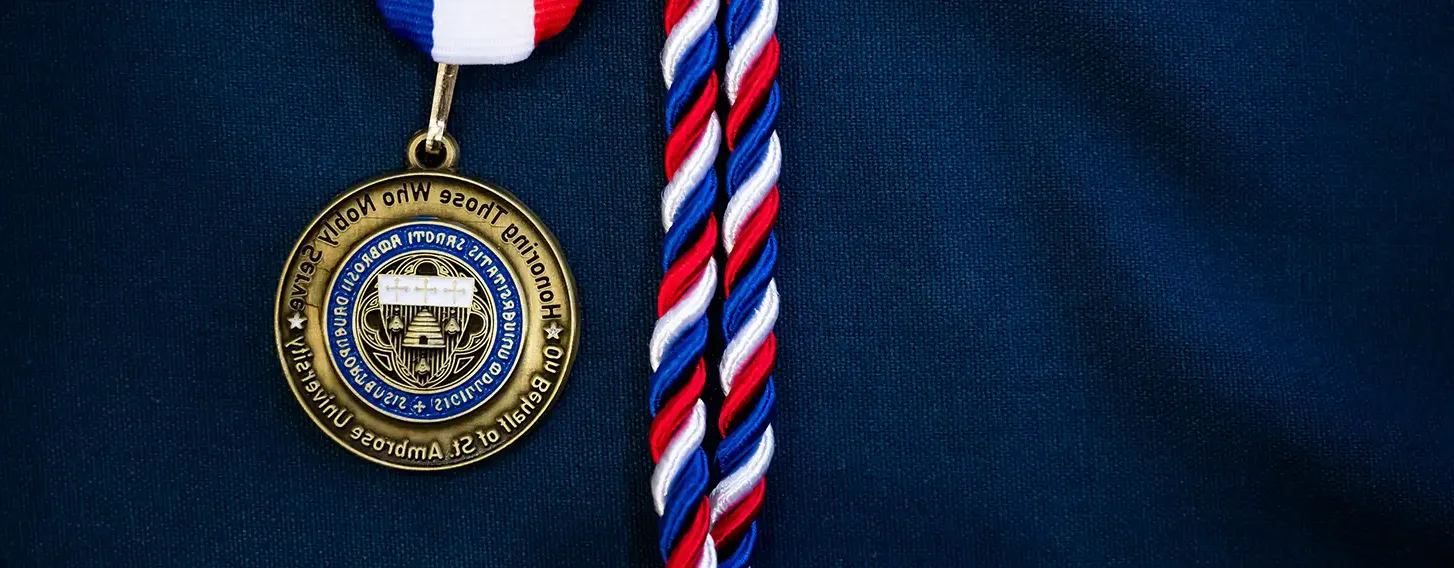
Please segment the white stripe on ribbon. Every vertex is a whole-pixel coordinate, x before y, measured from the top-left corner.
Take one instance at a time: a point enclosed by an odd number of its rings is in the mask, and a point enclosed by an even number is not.
[[[432,40],[433,44],[431,55],[437,62],[462,65],[481,64],[506,64],[524,60],[533,52],[536,37],[534,0],[434,0]]]

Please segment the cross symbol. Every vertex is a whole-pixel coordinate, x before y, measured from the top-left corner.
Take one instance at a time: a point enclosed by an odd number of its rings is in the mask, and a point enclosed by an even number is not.
[[[416,413],[421,413],[425,409],[425,405],[423,405],[422,401],[416,401],[416,404],[414,406]]]
[[[389,302],[393,303],[397,302],[399,293],[408,290],[408,287],[400,285],[400,278],[395,276],[391,285],[383,287],[384,290],[392,292],[392,296],[389,300]]]
[[[424,278],[422,284],[415,287],[415,291],[425,292],[426,303],[428,303],[428,299],[431,294],[436,294],[440,291],[438,285],[430,286],[430,281],[428,278]]]
[[[452,280],[449,288],[445,288],[443,291],[448,293],[455,297],[458,300],[461,295],[469,293],[464,287],[460,287],[458,281]]]

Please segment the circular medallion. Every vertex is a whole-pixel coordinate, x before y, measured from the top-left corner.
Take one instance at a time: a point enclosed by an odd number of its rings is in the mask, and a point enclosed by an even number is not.
[[[290,256],[277,293],[275,329],[279,353],[291,389],[312,420],[338,443],[370,461],[406,469],[444,469],[474,462],[498,452],[523,435],[548,411],[566,379],[580,339],[574,283],[554,237],[518,199],[503,189],[442,170],[412,170],[371,180],[340,195],[305,231]]]

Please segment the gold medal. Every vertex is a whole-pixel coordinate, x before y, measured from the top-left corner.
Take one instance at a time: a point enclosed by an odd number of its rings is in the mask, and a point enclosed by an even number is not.
[[[444,132],[453,82],[453,66],[441,66],[430,127],[408,143],[408,170],[371,179],[339,195],[305,230],[289,257],[279,285],[275,313],[278,350],[289,386],[310,418],[335,441],[367,460],[397,468],[427,470],[457,467],[495,454],[528,432],[551,407],[565,383],[579,343],[578,301],[571,274],[555,238],[533,212],[506,189],[454,173],[459,147]]]

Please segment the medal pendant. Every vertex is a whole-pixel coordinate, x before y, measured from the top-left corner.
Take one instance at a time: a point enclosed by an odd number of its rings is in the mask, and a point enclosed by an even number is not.
[[[459,148],[441,132],[421,132],[409,143],[409,169],[363,182],[338,196],[305,230],[289,257],[279,285],[275,311],[275,338],[289,386],[309,417],[335,441],[365,459],[395,468],[429,470],[462,466],[496,454],[528,432],[551,407],[565,383],[579,343],[578,301],[572,277],[556,239],[531,210],[503,188],[454,173]],[[443,144],[431,153],[429,143]]]

